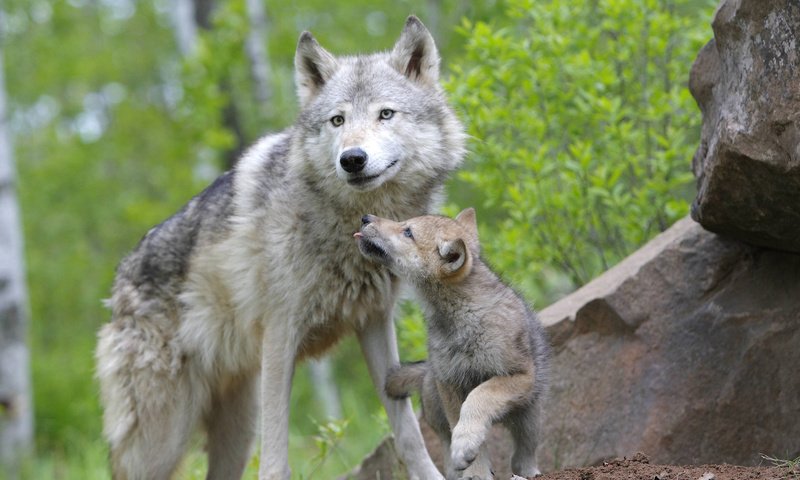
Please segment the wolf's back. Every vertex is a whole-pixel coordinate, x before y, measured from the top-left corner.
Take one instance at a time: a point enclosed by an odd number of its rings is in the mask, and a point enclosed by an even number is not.
[[[191,257],[198,244],[209,243],[223,236],[230,227],[230,220],[233,210],[233,187],[234,171],[229,171],[220,176],[208,187],[189,201],[181,210],[148,231],[133,251],[119,264],[116,277],[118,282],[134,284],[139,288],[149,286],[157,293],[165,294],[170,290],[176,289],[185,277],[188,270]]]

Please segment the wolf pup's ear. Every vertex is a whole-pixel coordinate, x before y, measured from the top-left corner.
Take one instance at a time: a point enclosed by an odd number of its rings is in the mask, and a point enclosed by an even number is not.
[[[459,238],[454,240],[442,241],[438,244],[438,252],[444,263],[441,268],[442,275],[442,279],[446,281],[458,281],[464,277],[470,272],[472,264],[471,256],[467,249],[464,240]]]
[[[460,212],[455,218],[455,221],[459,223],[463,227],[472,235],[477,239],[478,237],[478,230],[476,216],[476,212],[474,208],[470,207]]]
[[[437,49],[433,38],[427,29],[419,19],[413,15],[408,17],[404,28],[390,55],[390,64],[398,71],[413,81],[428,85],[435,85],[438,81],[440,61]]]
[[[301,34],[298,43],[295,58],[295,80],[301,107],[305,107],[314,97],[335,72],[338,67],[335,57],[319,45],[311,33],[306,31]]]
[[[474,254],[478,255],[480,250],[480,244],[475,209],[471,207],[462,211],[456,216],[455,221],[465,230],[465,238],[467,241],[469,247]]]

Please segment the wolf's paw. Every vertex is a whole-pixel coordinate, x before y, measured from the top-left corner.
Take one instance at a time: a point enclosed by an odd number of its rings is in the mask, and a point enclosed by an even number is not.
[[[540,476],[542,475],[541,471],[538,468],[534,467],[533,468],[526,472],[520,477],[517,478],[522,478],[529,479]],[[512,479],[513,480],[513,476]]]
[[[495,478],[493,470],[491,469],[491,465],[487,457],[481,456],[465,470],[460,478],[463,480],[492,480]]]
[[[526,480],[533,479],[533,478],[541,476],[542,474],[540,471],[536,470],[536,473],[529,475],[524,476],[520,476],[516,474],[512,474],[511,480]]]
[[[529,479],[543,475],[538,468],[535,459],[532,457],[527,457],[521,460],[517,458],[512,460],[512,471],[514,475],[511,480]]]
[[[467,469],[473,462],[477,456],[484,439],[482,431],[475,429],[469,429],[458,423],[453,430],[450,449],[452,466],[459,471]]]

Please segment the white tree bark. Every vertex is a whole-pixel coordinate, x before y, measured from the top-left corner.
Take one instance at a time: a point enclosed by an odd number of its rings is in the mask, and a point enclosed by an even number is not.
[[[0,471],[4,471],[12,478],[17,478],[20,461],[31,448],[33,432],[33,418],[30,383],[29,354],[26,342],[27,318],[27,298],[24,274],[22,231],[15,185],[15,170],[13,164],[11,138],[8,126],[7,104],[3,66],[2,51],[0,51]]]
[[[333,372],[330,360],[327,356],[323,358],[309,361],[310,374],[312,382],[315,386],[314,390],[315,396],[318,402],[323,408],[324,413],[327,419],[338,419],[342,418],[342,411],[340,397],[333,376]]]
[[[175,37],[179,50],[184,57],[192,55],[195,51],[197,46],[197,27],[195,19],[195,5],[193,0],[173,0],[174,4],[171,10]]]
[[[270,72],[267,45],[267,19],[263,0],[246,0],[249,24],[249,32],[245,46],[250,63],[256,99],[261,106],[266,106],[272,95],[270,80]]]
[[[427,6],[426,10],[427,18],[423,20],[434,37],[438,40],[442,37],[440,36],[441,30],[441,11],[442,9],[441,0],[427,0],[426,4]]]

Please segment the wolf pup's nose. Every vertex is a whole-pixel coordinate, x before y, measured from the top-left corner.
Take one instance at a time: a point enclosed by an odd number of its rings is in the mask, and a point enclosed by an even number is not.
[[[372,216],[370,215],[364,215],[363,217],[362,215],[361,221],[362,225],[366,225],[372,222]]]
[[[349,173],[356,173],[362,171],[367,162],[368,156],[366,152],[360,148],[350,148],[342,153],[340,157],[340,164],[345,171]]]

